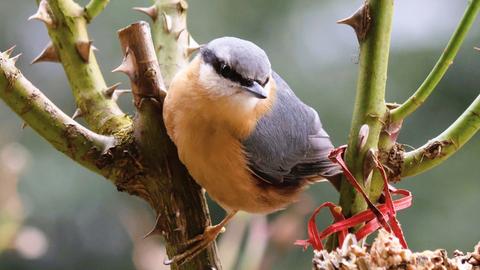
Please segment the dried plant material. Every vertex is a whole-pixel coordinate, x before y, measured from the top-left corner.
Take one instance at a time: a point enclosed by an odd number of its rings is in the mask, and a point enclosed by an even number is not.
[[[478,264],[480,261],[475,259],[477,256],[480,260],[480,242],[475,248],[475,252],[464,255],[462,252],[454,252],[454,258],[448,258],[445,250],[440,249],[433,251],[426,251],[415,253],[408,249],[403,248],[398,239],[382,229],[370,248],[356,244],[356,241],[349,241],[350,246],[345,244],[340,248],[331,252],[324,250],[314,252],[313,265],[313,270],[334,270],[338,269],[347,270],[387,269],[392,270],[400,269],[405,270],[479,270]]]

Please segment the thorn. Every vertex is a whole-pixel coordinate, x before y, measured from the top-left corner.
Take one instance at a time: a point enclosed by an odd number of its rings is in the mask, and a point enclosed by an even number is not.
[[[157,5],[153,5],[149,7],[134,7],[133,10],[141,12],[145,14],[151,18],[154,22],[157,20],[158,16],[158,8],[155,6]]]
[[[357,38],[360,42],[364,40],[369,29],[371,20],[368,4],[365,3],[354,13],[351,16],[341,20],[337,21],[338,24],[345,24],[351,26],[354,30],[357,36]]]
[[[358,138],[358,149],[361,150],[365,145],[368,139],[369,135],[369,125],[365,124],[363,125],[362,125],[359,131]]]
[[[31,63],[32,64],[34,64],[40,62],[60,62],[60,60],[56,49],[53,45],[51,41],[45,48]]]
[[[118,89],[120,90],[115,90],[112,95],[111,99],[116,102],[120,96],[121,96],[126,93],[130,93],[133,91],[129,89]]]
[[[19,58],[22,54],[22,53],[19,54],[9,59],[15,64]]]
[[[193,38],[191,34],[189,34],[189,38],[188,43],[189,47],[199,47],[204,45],[199,45]]]
[[[24,120],[22,123],[21,129],[22,127],[22,131],[23,130],[28,127],[28,125]]]
[[[188,9],[188,5],[187,1],[183,0],[180,0],[178,3],[179,10],[183,12],[184,11]]]
[[[172,29],[172,20],[171,16],[167,15],[164,11],[162,14],[164,23],[163,25],[165,32],[170,33]]]
[[[43,22],[49,27],[53,27],[54,25],[53,19],[49,12],[49,8],[50,8],[47,0],[41,0],[37,12],[28,18],[28,21],[33,20],[38,20]]]
[[[89,61],[90,55],[90,51],[92,47],[92,42],[94,42],[90,40],[88,41],[77,41],[75,45],[77,51],[80,56],[85,63],[88,63]]]
[[[183,33],[187,31],[186,30],[185,28],[181,30],[176,33],[175,38],[177,41],[178,41]]]
[[[79,108],[77,108],[72,116],[73,121],[74,120],[79,117],[82,117],[84,115],[83,111]]]
[[[4,52],[5,55],[6,53],[6,57],[10,57],[10,56],[16,47],[16,45],[15,45],[11,47]]]
[[[116,68],[117,69],[112,70],[112,72],[122,72],[126,74],[131,79],[133,79],[135,76],[135,69],[132,53],[131,53],[129,48],[127,48],[126,53],[122,61],[121,65]]]
[[[188,58],[202,47],[204,45],[198,45],[200,46],[192,47],[188,47],[186,50],[186,57]]]
[[[121,82],[117,83],[111,86],[104,90],[104,95],[109,98],[111,98],[114,92],[118,87],[118,86],[122,84],[120,83]]]

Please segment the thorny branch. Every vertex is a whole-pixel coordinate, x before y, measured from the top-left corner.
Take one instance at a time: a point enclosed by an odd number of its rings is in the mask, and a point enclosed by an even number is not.
[[[114,146],[115,142],[115,138],[97,134],[85,128],[66,115],[57,107],[39,90],[28,81],[15,66],[16,57],[9,58],[11,51],[0,53],[0,98],[4,100],[10,108],[18,114],[26,123],[54,146],[58,150],[89,169],[96,172],[104,175],[107,173],[98,168],[96,163],[100,158],[109,148]]]
[[[34,62],[45,61],[61,62],[66,73],[78,107],[77,116],[84,117],[89,127],[100,134],[112,134],[121,130],[130,129],[131,121],[120,109],[116,103],[108,93],[114,91],[117,85],[107,87],[94,54],[94,48],[87,32],[87,18],[88,6],[85,10],[72,0],[41,0],[37,13],[28,18],[41,21],[45,24],[52,41]],[[106,5],[106,1],[98,1],[94,0],[88,5],[99,13],[101,6]]]
[[[119,37],[123,51],[125,55],[122,63],[116,70],[124,73],[130,78],[137,114],[134,120],[134,135],[136,143],[144,157],[146,157],[145,163],[149,171],[154,172],[159,176],[155,180],[160,186],[152,185],[147,189],[152,205],[158,214],[157,223],[150,234],[162,234],[167,239],[167,252],[170,258],[183,251],[184,244],[190,239],[203,232],[206,225],[210,225],[209,215],[204,195],[197,184],[193,182],[187,171],[178,158],[176,149],[172,141],[168,137],[163,121],[162,114],[163,100],[166,94],[162,76],[153,45],[149,25],[144,22],[137,22],[119,31]],[[172,266],[173,269],[202,269],[208,266],[219,270],[221,266],[217,257],[215,245],[212,245],[191,261],[180,266],[176,265]],[[163,217],[176,217],[169,220]]]

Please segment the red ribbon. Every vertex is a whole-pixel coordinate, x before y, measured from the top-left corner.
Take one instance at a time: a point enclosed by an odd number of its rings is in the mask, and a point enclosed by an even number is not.
[[[367,236],[376,231],[381,227],[392,233],[397,237],[404,248],[408,248],[405,240],[403,232],[396,216],[397,211],[410,207],[412,204],[412,194],[407,190],[397,189],[388,184],[388,178],[383,166],[376,156],[374,162],[376,167],[381,173],[384,183],[384,188],[383,193],[386,203],[375,206],[370,200],[361,186],[347,167],[343,159],[343,154],[346,150],[346,146],[342,146],[332,150],[329,157],[332,161],[340,165],[348,181],[357,191],[361,193],[370,208],[366,210],[346,219],[341,212],[340,207],[331,202],[326,202],[321,205],[313,212],[308,224],[308,240],[296,240],[295,245],[303,246],[305,250],[310,244],[316,250],[323,250],[323,245],[322,241],[331,234],[338,233],[339,245],[341,246],[348,231],[348,229],[365,223],[355,234],[356,238],[359,240]],[[328,207],[334,219],[334,223],[321,232],[317,232],[316,217],[321,210],[326,207]],[[392,194],[404,196],[396,200],[392,200]]]

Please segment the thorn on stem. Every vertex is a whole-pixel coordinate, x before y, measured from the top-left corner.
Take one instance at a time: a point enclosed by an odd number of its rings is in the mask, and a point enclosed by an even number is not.
[[[345,24],[351,26],[354,30],[356,34],[358,41],[361,42],[364,40],[367,34],[370,27],[371,19],[368,3],[364,3],[356,12],[349,17],[346,18],[341,20],[337,21],[338,24]]]
[[[185,28],[181,30],[177,32],[176,32],[175,36],[175,40],[176,40],[178,41],[183,33],[186,32],[187,32]]]
[[[111,98],[114,92],[118,87],[118,86],[122,84],[119,82],[120,83],[116,83],[113,85],[104,90],[104,95],[109,98]]]
[[[162,14],[163,20],[163,26],[164,30],[166,33],[170,33],[172,30],[172,20],[171,16],[167,15],[164,11]]]
[[[363,125],[362,125],[359,131],[358,138],[358,149],[360,150],[365,146],[369,136],[369,125],[365,124]]]
[[[186,50],[186,57],[188,58],[202,47],[204,45],[199,45],[195,47],[188,47]]]
[[[31,20],[38,20],[43,22],[49,27],[53,27],[54,25],[54,21],[49,10],[50,8],[47,0],[41,0],[37,12],[28,18],[29,22]]]
[[[126,53],[120,66],[119,66],[115,69],[111,71],[114,72],[121,72],[126,74],[130,79],[134,79],[135,77],[135,72],[136,74],[134,62],[132,58],[133,58],[133,54],[131,52],[129,48],[127,48],[126,51]]]
[[[11,47],[4,52],[5,55],[6,53],[6,57],[10,57],[10,56],[16,47],[16,45],[15,45]]]
[[[14,64],[18,61],[19,57],[23,54],[21,53],[9,59],[12,61],[13,61]]]
[[[119,99],[119,97],[126,93],[130,93],[133,92],[129,89],[117,89],[119,90],[115,90],[112,95],[111,100],[115,102]]]
[[[185,0],[179,0],[178,5],[180,11],[182,12],[188,9],[188,2]]]
[[[22,131],[23,130],[28,127],[28,126],[27,122],[23,121],[22,124],[21,129],[22,127]]]
[[[158,8],[155,6],[157,5],[153,5],[149,7],[134,7],[133,10],[141,12],[145,14],[151,18],[154,22],[158,19]]]
[[[104,91],[104,95],[108,98],[109,98],[113,101],[117,101],[120,96],[126,93],[128,93],[132,91],[128,89],[117,89],[118,87],[121,83],[117,83],[109,87]]]
[[[77,41],[75,44],[76,49],[82,60],[86,63],[90,62],[89,61],[90,55],[91,48],[92,50],[92,45],[93,41],[89,40],[90,41]]]
[[[60,60],[56,49],[53,45],[51,41],[44,49],[31,63],[32,64],[34,64],[40,62],[60,62]]]
[[[79,108],[77,108],[72,116],[72,119],[75,120],[75,119],[83,116],[84,114],[84,112]]]
[[[191,34],[189,34],[188,45],[190,47],[200,47],[204,45],[199,45],[193,38]]]

